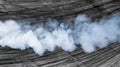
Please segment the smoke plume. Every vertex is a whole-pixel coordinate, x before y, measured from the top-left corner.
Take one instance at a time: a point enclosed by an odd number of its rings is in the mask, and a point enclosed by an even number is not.
[[[108,18],[104,19],[102,19],[98,22],[95,21],[95,22],[91,20],[88,16],[84,15],[79,15],[75,18],[74,23],[70,22],[63,22],[59,23],[58,21],[51,19],[50,19],[45,23],[38,23],[32,24],[32,22],[29,22],[19,23],[13,20],[9,20],[2,22],[4,21],[0,21],[0,45],[3,47],[7,46],[15,49],[19,49],[24,50],[27,48],[32,48],[35,52],[36,53],[40,55],[44,55],[42,54],[46,51],[54,51],[55,47],[58,47],[63,49],[63,50],[71,52],[71,51],[75,50],[76,46],[77,45],[81,45],[81,48],[85,51],[83,52],[90,53],[96,51],[96,47],[102,48],[106,47],[111,43],[116,42],[120,42],[120,16],[118,15],[114,15]]]

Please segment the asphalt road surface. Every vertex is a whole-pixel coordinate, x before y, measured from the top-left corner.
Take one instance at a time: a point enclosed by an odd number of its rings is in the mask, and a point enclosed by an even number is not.
[[[42,22],[46,21],[47,18],[53,18],[58,20],[61,21],[68,18],[72,20],[79,14],[86,14],[91,17],[95,20],[99,20],[101,18],[108,17],[109,15],[116,14],[120,14],[120,0],[0,0],[0,20],[5,20],[12,19],[18,21],[44,21]],[[73,52],[69,53],[69,52],[62,51],[61,49],[57,48],[56,49],[54,52],[46,52],[43,56],[39,56],[35,54],[32,50],[33,49],[29,49],[22,51],[18,50],[9,48],[7,47],[0,47],[0,67],[120,67],[120,44],[118,43],[113,43],[109,45],[109,47],[101,49],[98,49],[96,52],[89,54],[84,53],[80,47],[80,46]]]

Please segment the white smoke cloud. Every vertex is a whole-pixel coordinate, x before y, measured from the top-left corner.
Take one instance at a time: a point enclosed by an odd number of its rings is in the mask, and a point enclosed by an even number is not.
[[[90,18],[85,15],[80,15],[76,17],[74,23],[70,22],[69,21],[60,23],[55,20],[49,19],[48,22],[44,23],[39,23],[31,24],[31,22],[29,22],[19,23],[13,20],[8,20],[4,22],[0,21],[0,45],[3,47],[7,46],[15,49],[19,49],[24,50],[27,48],[32,48],[35,52],[36,53],[40,55],[44,55],[43,54],[46,50],[49,51],[54,51],[55,47],[58,47],[63,49],[63,50],[71,52],[71,51],[75,50],[77,44],[81,45],[81,47],[86,53],[90,53],[96,51],[96,47],[102,48],[106,47],[111,43],[116,42],[120,42],[120,16],[118,15],[112,16],[106,19],[102,19],[101,21],[97,22],[93,22]]]

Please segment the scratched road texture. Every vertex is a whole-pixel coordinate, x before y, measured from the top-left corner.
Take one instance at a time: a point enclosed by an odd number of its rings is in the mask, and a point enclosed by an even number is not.
[[[60,21],[66,19],[72,19],[78,15],[79,14],[86,14],[93,18],[94,20],[98,20],[101,18],[107,17],[108,16],[112,14],[120,14],[120,0],[0,0],[0,20],[15,19],[13,20],[20,21],[28,21],[26,20],[33,21],[43,21],[44,23],[45,19],[46,19],[50,17],[56,19]],[[69,52],[62,51],[61,49],[57,48],[56,49],[54,52],[46,52],[43,56],[39,56],[35,54],[32,50],[33,49],[28,49],[23,51],[12,49],[11,49],[7,47],[4,48],[0,47],[0,67],[120,67],[120,44],[116,43],[112,43],[109,47],[101,49],[98,49],[98,51],[93,53],[89,54],[84,53],[80,47],[80,46],[73,52],[69,53]]]

